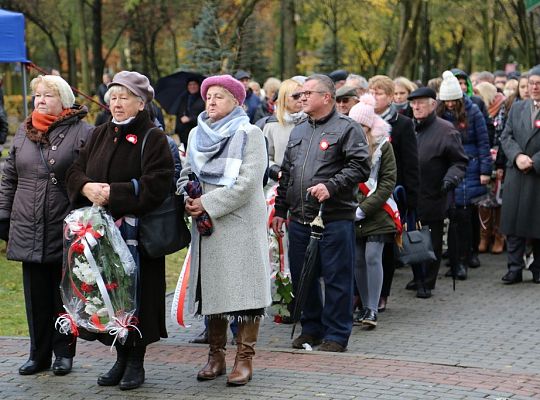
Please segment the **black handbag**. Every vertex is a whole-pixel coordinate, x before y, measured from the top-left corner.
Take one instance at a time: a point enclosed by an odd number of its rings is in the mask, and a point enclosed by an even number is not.
[[[184,203],[182,195],[176,195],[172,189],[164,202],[157,208],[139,218],[139,245],[143,253],[148,256],[154,258],[161,257],[176,252],[185,247],[191,242],[191,234],[184,218]],[[144,149],[150,129],[145,135],[142,143],[141,154],[141,171],[142,169],[142,161]]]
[[[437,260],[433,249],[430,231],[428,226],[418,226],[418,230],[404,231],[402,234],[402,248],[398,248],[398,259],[401,263],[410,265],[433,261]]]

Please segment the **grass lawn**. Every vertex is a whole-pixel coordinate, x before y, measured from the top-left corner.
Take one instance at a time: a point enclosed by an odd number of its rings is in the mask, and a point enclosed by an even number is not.
[[[27,336],[28,333],[24,303],[24,297],[22,283],[22,270],[20,262],[14,262],[6,260],[5,251],[6,243],[0,240],[0,336]],[[166,257],[166,270],[167,292],[174,291],[183,261],[187,250],[183,250],[179,252]]]

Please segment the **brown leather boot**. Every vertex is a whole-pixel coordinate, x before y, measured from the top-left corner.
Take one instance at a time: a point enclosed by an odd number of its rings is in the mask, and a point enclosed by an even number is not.
[[[234,367],[227,379],[227,384],[237,386],[247,384],[252,378],[253,371],[252,366],[252,358],[255,353],[255,347],[257,339],[260,321],[258,318],[256,319],[250,319],[240,322],[237,338],[237,352]]]
[[[478,207],[478,211],[480,220],[480,240],[478,248],[478,252],[483,253],[487,252],[491,241],[493,220],[492,217],[492,209],[485,207]]]
[[[501,206],[493,209],[493,216],[494,242],[491,250],[492,254],[501,254],[504,250],[505,239],[503,234],[500,231]]]
[[[228,320],[225,318],[213,317],[208,318],[208,340],[210,349],[207,364],[198,372],[197,377],[198,380],[212,380],[226,373],[225,352],[225,348],[227,340],[227,336]]]

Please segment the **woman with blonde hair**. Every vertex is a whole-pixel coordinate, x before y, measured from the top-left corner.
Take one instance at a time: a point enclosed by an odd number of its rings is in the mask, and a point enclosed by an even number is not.
[[[269,177],[275,181],[278,180],[282,162],[290,134],[296,123],[300,121],[304,115],[302,111],[302,104],[300,100],[301,95],[300,92],[302,87],[296,80],[290,79],[286,79],[280,86],[277,100],[275,104],[275,115],[269,118],[263,129],[263,133],[268,141],[269,171]]]
[[[394,100],[393,104],[396,109],[399,113],[407,116],[411,118],[413,117],[412,110],[409,105],[407,98],[410,94],[412,92],[418,88],[416,84],[404,77],[399,77],[394,80],[395,89],[394,94]]]
[[[78,156],[79,151],[90,138],[93,127],[84,121],[88,111],[86,107],[74,104],[75,98],[69,84],[59,76],[41,75],[31,81],[34,106],[33,112],[19,127],[13,139],[13,143],[3,170],[0,194],[0,238],[7,241],[7,259],[22,262],[23,285],[30,340],[29,359],[19,369],[20,375],[31,375],[50,368],[53,355],[52,371],[56,375],[65,375],[71,372],[76,346],[75,337],[63,335],[55,329],[54,322],[58,315],[64,311],[59,288],[62,274],[63,246],[63,220],[71,209],[66,189],[66,172]]]

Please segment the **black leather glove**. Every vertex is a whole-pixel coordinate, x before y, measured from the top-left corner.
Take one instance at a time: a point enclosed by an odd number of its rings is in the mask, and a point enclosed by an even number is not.
[[[281,170],[281,167],[275,163],[268,168],[268,176],[275,181],[278,181],[279,179],[279,174]]]
[[[455,187],[455,186],[451,181],[445,180],[443,182],[440,190],[442,194],[446,194],[453,190]]]
[[[8,241],[9,233],[10,221],[8,220],[1,220],[0,223],[0,239],[1,239],[7,242]]]

